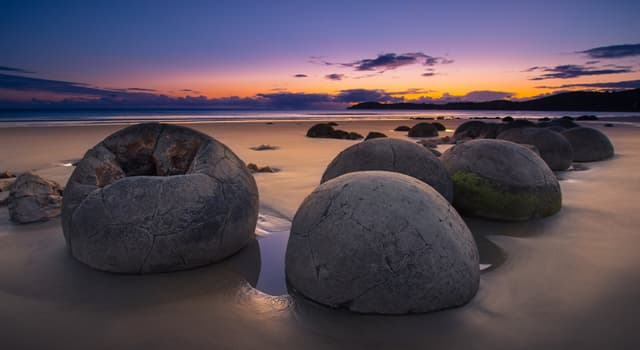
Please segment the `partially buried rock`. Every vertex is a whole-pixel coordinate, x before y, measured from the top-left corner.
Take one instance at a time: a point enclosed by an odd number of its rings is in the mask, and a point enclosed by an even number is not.
[[[174,271],[192,268],[221,260],[235,253],[253,240],[258,213],[258,193],[255,181],[242,161],[225,145],[206,135],[191,129],[174,125],[150,123],[131,126],[114,133],[88,151],[75,169],[68,182],[63,201],[62,216],[63,231],[71,254],[80,261],[96,269],[120,273],[141,273]]]
[[[3,171],[1,172],[0,173],[0,179],[12,178],[17,177],[12,172],[8,171]]]
[[[382,138],[356,144],[347,148],[337,155],[327,167],[321,179],[321,183],[351,172],[376,170],[396,172],[411,176],[420,180],[431,186],[450,202],[453,197],[453,189],[450,177],[440,161],[432,152],[421,146],[409,141],[391,138]]]
[[[409,126],[403,125],[401,126],[399,126],[394,129],[394,131],[409,131],[411,128]]]
[[[485,218],[512,221],[544,217],[552,215],[561,209],[562,197],[558,180],[543,160],[527,147],[509,141],[499,140],[473,140],[452,147],[445,152],[441,158],[453,181],[454,187],[454,205],[461,213]]]
[[[274,173],[277,171],[269,166],[263,166],[261,167],[253,163],[248,163],[247,166],[248,170],[252,173]]]
[[[250,147],[251,150],[258,151],[271,150],[275,150],[279,147],[266,144],[261,144],[261,145]]]
[[[408,137],[434,137],[438,136],[438,132],[437,127],[430,123],[418,123],[411,128],[408,133]]]
[[[564,136],[557,132],[542,128],[529,127],[527,128],[509,129],[499,134],[497,138],[523,144],[527,144],[534,145],[542,158],[552,170],[565,170],[571,166],[573,158],[573,153],[571,145]]]
[[[587,162],[603,160],[613,157],[614,153],[614,148],[608,137],[603,133],[596,129],[585,127],[577,127],[565,131],[561,134],[569,141],[573,149],[573,160],[577,162]]]
[[[306,136],[312,138],[325,138],[346,139],[355,140],[364,138],[363,136],[355,132],[348,132],[341,130],[336,130],[332,125],[328,124],[324,124],[320,123],[313,126],[308,130]]]
[[[463,305],[473,298],[478,288],[479,280],[479,258],[477,248],[468,227],[452,207],[431,187],[416,179],[402,174],[376,171],[367,171],[344,175],[320,185],[302,203],[293,220],[285,257],[286,280],[293,296],[300,294],[323,305],[364,313],[399,314],[428,312]]]
[[[22,224],[47,221],[52,218],[60,216],[63,190],[60,185],[52,181],[46,180],[39,176],[32,173],[24,173],[19,176],[11,188],[8,200],[8,207],[11,220],[17,223]]]
[[[384,138],[388,137],[383,133],[374,131],[370,131],[365,138],[365,141],[378,138]]]

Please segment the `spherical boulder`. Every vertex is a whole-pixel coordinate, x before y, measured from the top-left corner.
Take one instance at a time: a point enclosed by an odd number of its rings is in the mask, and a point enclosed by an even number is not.
[[[410,128],[408,135],[410,137],[434,137],[438,136],[438,131],[436,126],[430,123],[422,122],[424,123],[419,123]]]
[[[179,126],[150,123],[130,126],[111,135],[88,151],[79,163],[68,181],[62,205],[62,225],[68,248],[74,257],[93,268],[118,273],[140,273],[173,271],[191,268],[215,262],[231,255],[253,240],[258,213],[258,194],[255,181],[239,158],[223,144],[208,136],[194,130]]]
[[[455,146],[447,150],[440,158],[451,176],[454,186],[454,205],[461,213],[485,218],[512,221],[544,217],[554,214],[561,209],[562,196],[558,181],[552,171],[538,155],[526,147],[513,142],[502,140],[473,140]]]
[[[507,130],[500,133],[496,138],[515,142],[521,144],[527,144],[534,145],[542,158],[552,170],[566,170],[571,166],[573,158],[573,152],[570,143],[560,133],[544,128],[527,127]]]
[[[614,153],[614,148],[608,137],[603,133],[596,129],[585,127],[577,127],[564,131],[562,134],[569,142],[572,146],[574,155],[573,160],[577,162],[589,162],[607,159],[613,157]]]
[[[454,209],[432,188],[417,179],[402,174],[382,171],[368,171],[346,174],[320,185],[304,200],[294,217],[285,256],[285,269],[288,286],[293,295],[300,294],[323,305],[364,313],[398,314],[426,312],[463,305],[475,295],[479,281],[479,256],[474,240],[467,226]]]
[[[447,201],[451,202],[453,197],[453,186],[449,175],[440,161],[434,154],[424,147],[409,141],[391,138],[380,138],[353,145],[347,148],[337,155],[327,167],[321,179],[321,183],[351,172],[373,170],[389,171],[401,173],[414,177],[428,184],[438,191]]]

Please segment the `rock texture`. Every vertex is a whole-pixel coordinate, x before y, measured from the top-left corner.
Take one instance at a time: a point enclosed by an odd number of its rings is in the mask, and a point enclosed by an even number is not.
[[[462,213],[492,219],[516,221],[544,217],[555,214],[561,209],[562,196],[558,180],[543,160],[527,147],[509,141],[499,140],[473,140],[455,146],[447,150],[440,158],[451,176],[454,184],[454,206]]]
[[[603,133],[596,129],[585,127],[576,127],[563,132],[562,135],[568,140],[572,147],[574,156],[573,160],[577,162],[587,162],[603,160],[613,157],[614,153],[614,148],[608,137]]]
[[[436,126],[430,123],[419,123],[415,125],[409,130],[408,135],[410,137],[434,137],[438,136],[438,131]]]
[[[402,174],[376,171],[367,171],[344,175],[322,184],[305,199],[294,217],[285,257],[285,267],[288,286],[294,295],[299,294],[324,305],[364,313],[399,314],[426,312],[463,305],[475,295],[479,281],[479,260],[477,248],[469,229],[453,208],[430,187],[418,180]]]
[[[405,174],[421,180],[436,189],[447,201],[451,202],[453,198],[453,188],[451,180],[446,170],[438,158],[426,148],[409,141],[391,138],[380,138],[357,144],[347,148],[337,155],[327,167],[321,179],[321,183],[351,172],[373,170],[391,171]]]
[[[52,181],[46,180],[39,176],[32,173],[24,173],[17,177],[11,188],[8,199],[8,208],[11,221],[22,224],[47,221],[51,218],[59,216],[61,211],[62,195],[63,191],[60,185]]]
[[[71,254],[79,260],[97,269],[120,273],[164,272],[192,268],[220,260],[236,252],[253,239],[258,212],[258,194],[255,181],[242,161],[224,145],[208,136],[184,127],[151,123],[131,126],[113,134],[87,152],[70,177],[64,196],[62,212],[63,231]]]
[[[515,142],[521,144],[525,144],[534,145],[542,158],[552,170],[566,170],[571,166],[573,159],[573,151],[571,145],[567,139],[559,133],[545,128],[526,127],[528,128],[522,128],[510,129],[500,133],[496,138]]]

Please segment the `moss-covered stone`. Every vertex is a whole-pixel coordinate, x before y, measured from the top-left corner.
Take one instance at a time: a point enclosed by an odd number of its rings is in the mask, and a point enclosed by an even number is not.
[[[466,214],[501,220],[525,220],[553,215],[561,209],[561,191],[551,191],[541,188],[517,188],[513,186],[504,186],[482,177],[474,172],[460,171],[453,174],[452,179],[454,186],[454,205],[457,209]]]

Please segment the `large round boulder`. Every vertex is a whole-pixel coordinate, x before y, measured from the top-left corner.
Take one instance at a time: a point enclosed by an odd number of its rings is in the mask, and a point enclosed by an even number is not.
[[[410,128],[408,135],[410,137],[434,137],[438,136],[438,130],[436,126],[430,123],[422,122],[424,123],[419,123]]]
[[[300,294],[323,305],[364,313],[398,314],[426,312],[462,305],[468,302],[477,292],[479,280],[479,256],[474,240],[467,226],[454,209],[432,188],[417,179],[402,174],[382,171],[369,171],[346,174],[320,185],[303,202],[294,217],[285,257],[286,280],[293,295]]]
[[[130,126],[111,135],[88,151],[79,163],[68,181],[62,205],[62,217],[63,231],[71,254],[79,260],[96,269],[120,273],[164,272],[191,268],[218,261],[238,251],[253,239],[258,213],[258,194],[255,181],[239,158],[223,144],[208,136],[191,129],[179,126],[150,123]]]
[[[451,176],[454,186],[454,206],[462,213],[485,218],[503,220],[524,220],[549,216],[560,210],[562,201],[560,187],[557,179],[551,170],[539,156],[527,147],[506,140],[473,140],[450,148],[440,158]]]
[[[501,125],[494,123],[486,123],[482,121],[475,120],[471,120],[464,123],[458,126],[455,131],[453,135],[453,140],[458,141],[467,140],[479,138],[495,138]]]
[[[521,128],[509,129],[500,133],[496,138],[515,142],[521,144],[525,144],[534,145],[542,158],[552,170],[566,170],[571,166],[573,158],[573,153],[571,145],[564,136],[554,131],[544,128],[526,127],[528,128]]]
[[[11,221],[22,224],[47,221],[52,218],[60,216],[63,190],[61,186],[55,182],[47,180],[35,174],[28,172],[18,176],[11,187],[7,203]]]
[[[321,179],[322,183],[350,172],[376,170],[397,172],[414,177],[428,184],[438,191],[447,201],[451,202],[453,198],[453,187],[450,176],[440,161],[434,154],[424,147],[409,141],[391,138],[381,138],[353,145],[347,148],[337,155],[327,167]]]
[[[603,133],[596,129],[585,127],[575,127],[565,131],[561,134],[569,141],[573,149],[573,160],[577,162],[587,162],[603,160],[613,157],[614,153],[614,148],[608,137]]]

